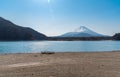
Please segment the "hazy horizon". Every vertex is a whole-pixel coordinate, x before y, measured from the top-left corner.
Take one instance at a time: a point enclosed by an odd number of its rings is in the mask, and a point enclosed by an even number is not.
[[[114,35],[114,34],[119,32],[120,28],[120,0],[0,0],[0,17],[2,17],[13,22],[14,23],[18,25],[26,27],[30,27],[34,29],[39,32],[43,33],[48,36],[55,36],[63,34],[67,32],[73,31],[75,29],[80,27],[81,26],[85,26],[98,33],[108,35]]]

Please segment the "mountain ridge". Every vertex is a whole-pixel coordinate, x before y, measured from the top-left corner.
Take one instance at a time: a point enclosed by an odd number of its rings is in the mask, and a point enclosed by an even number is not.
[[[5,19],[1,17],[0,18],[0,40],[2,41],[6,40],[4,41],[8,40],[9,41],[14,40],[12,41],[17,40],[42,40],[46,38],[46,35],[43,34],[36,31],[31,28],[27,27],[23,27],[15,24],[10,21]]]

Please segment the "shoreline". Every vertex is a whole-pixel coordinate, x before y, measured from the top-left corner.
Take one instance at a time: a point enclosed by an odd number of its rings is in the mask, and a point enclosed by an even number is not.
[[[119,77],[120,75],[120,68],[119,70],[120,62],[120,52],[118,51],[112,51],[108,52],[58,52],[53,54],[49,54],[33,53],[24,53],[6,54],[0,54],[0,77]]]
[[[43,54],[44,56],[44,52],[46,54],[54,54],[67,53],[105,53],[116,52],[120,52],[120,50],[115,50],[117,51],[81,51],[69,52],[70,51],[66,52],[59,52],[51,51],[39,52],[20,52],[16,53],[18,52],[14,53],[0,53],[0,57],[2,55],[8,55],[12,54],[10,55],[23,54]]]

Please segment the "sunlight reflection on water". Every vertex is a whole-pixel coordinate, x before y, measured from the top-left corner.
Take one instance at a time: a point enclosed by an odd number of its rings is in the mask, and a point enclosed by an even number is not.
[[[93,51],[92,52],[96,51],[100,52],[98,51],[107,51],[120,50],[120,41],[26,41],[28,42],[22,41],[24,42],[0,42],[0,53],[25,53],[23,52],[27,53],[30,52],[34,53],[35,52],[48,51],[63,52],[89,52]]]

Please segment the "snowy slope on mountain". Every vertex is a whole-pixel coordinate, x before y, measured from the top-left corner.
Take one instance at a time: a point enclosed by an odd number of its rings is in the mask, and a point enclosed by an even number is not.
[[[84,26],[82,26],[77,29],[71,32],[66,33],[60,36],[61,37],[104,37],[105,35],[100,34],[93,31]]]

